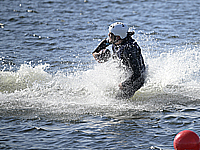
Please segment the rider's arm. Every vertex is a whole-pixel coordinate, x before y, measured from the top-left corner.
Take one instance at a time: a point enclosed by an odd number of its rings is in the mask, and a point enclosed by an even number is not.
[[[111,56],[111,54],[109,50],[105,48],[107,47],[111,44],[108,42],[108,39],[104,39],[104,41],[103,39],[95,49],[92,54],[96,61],[99,61],[97,62],[102,63],[108,61],[108,60]]]

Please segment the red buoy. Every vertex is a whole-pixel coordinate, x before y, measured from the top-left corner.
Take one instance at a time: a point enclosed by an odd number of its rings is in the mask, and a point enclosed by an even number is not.
[[[174,141],[174,149],[177,150],[200,150],[200,141],[199,136],[194,132],[189,130],[185,130],[180,132],[175,136]]]

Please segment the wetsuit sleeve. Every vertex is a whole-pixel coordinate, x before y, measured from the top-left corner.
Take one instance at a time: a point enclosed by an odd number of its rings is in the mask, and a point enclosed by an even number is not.
[[[109,39],[106,39],[102,40],[94,50],[92,53],[98,53],[102,50],[109,46],[110,44],[108,40]]]

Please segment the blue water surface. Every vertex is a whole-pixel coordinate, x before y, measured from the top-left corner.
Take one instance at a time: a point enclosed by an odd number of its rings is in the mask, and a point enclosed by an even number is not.
[[[200,135],[200,87],[200,30],[199,26],[200,14],[200,2],[196,0],[189,1],[183,0],[162,0],[158,1],[150,0],[101,0],[97,1],[93,0],[33,0],[0,0],[0,108],[0,149],[125,149],[146,150],[150,149],[173,150],[173,141],[176,134],[185,129],[190,129]],[[90,54],[101,40],[107,37],[109,24],[117,21],[123,22],[128,25],[131,31],[135,31],[133,38],[137,41],[141,48],[148,70],[146,84],[130,99],[115,100],[114,95],[118,89],[118,85],[123,79],[124,72],[119,69],[113,59],[103,64],[98,64]]]

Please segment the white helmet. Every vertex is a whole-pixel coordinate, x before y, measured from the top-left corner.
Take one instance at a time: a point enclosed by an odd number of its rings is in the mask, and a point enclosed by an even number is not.
[[[126,24],[119,22],[118,22],[111,24],[109,27],[109,32],[114,34],[116,36],[120,36],[121,39],[124,39],[127,35],[128,30],[128,26]]]

